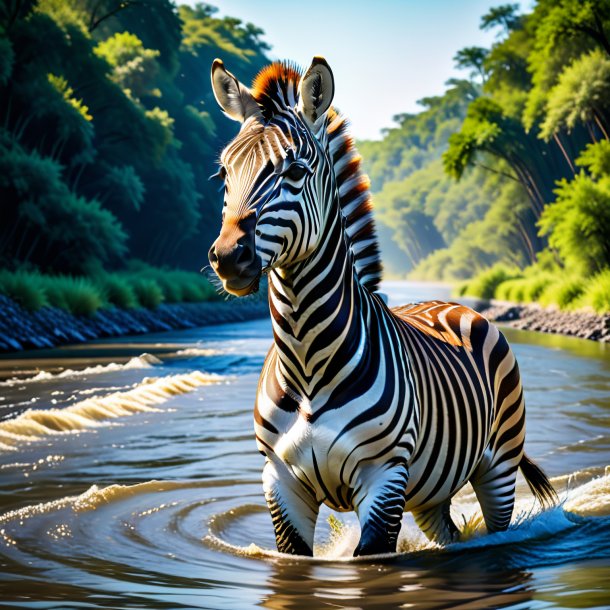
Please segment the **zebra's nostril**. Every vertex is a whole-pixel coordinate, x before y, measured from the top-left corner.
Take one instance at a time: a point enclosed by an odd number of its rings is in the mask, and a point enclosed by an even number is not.
[[[251,248],[248,244],[241,244],[237,247],[239,248],[238,253],[236,259],[237,264],[243,265],[250,264],[253,259],[253,252]]]
[[[218,257],[216,253],[216,250],[214,245],[213,244],[208,253],[208,257],[211,264],[213,264],[213,265],[218,263]]]

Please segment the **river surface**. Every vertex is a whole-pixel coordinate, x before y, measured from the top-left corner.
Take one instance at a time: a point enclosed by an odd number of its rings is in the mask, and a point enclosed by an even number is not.
[[[253,439],[252,408],[258,375],[272,337],[268,319],[178,332],[132,337],[25,354],[18,359],[0,359],[0,608],[194,608],[244,610],[252,608],[290,609],[347,608],[610,608],[610,469],[610,349],[584,340],[504,329],[520,363],[527,400],[527,451],[553,479],[563,505],[541,513],[521,479],[513,523],[507,532],[488,535],[481,530],[473,490],[465,488],[454,502],[455,519],[465,531],[465,541],[441,548],[427,542],[408,514],[404,517],[397,555],[351,560],[359,531],[353,514],[333,515],[323,508],[318,523],[314,559],[278,555],[260,483],[263,462]],[[449,296],[444,287],[392,282],[384,284],[392,304]]]

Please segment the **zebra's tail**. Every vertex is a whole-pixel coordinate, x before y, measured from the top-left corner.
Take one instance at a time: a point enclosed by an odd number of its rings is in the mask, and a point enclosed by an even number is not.
[[[542,506],[546,508],[551,507],[558,503],[558,497],[556,492],[550,481],[541,468],[528,458],[524,453],[519,465],[523,475],[531,491]]]

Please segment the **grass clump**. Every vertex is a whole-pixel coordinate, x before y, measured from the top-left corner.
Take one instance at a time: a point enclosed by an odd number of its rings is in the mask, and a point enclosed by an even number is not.
[[[134,263],[126,271],[108,272],[98,269],[92,270],[90,275],[79,277],[59,275],[44,275],[36,271],[20,270],[16,271],[0,270],[0,294],[4,294],[33,312],[44,306],[58,307],[77,315],[91,316],[100,308],[113,306],[124,309],[139,307],[154,309],[161,303],[199,302],[220,299],[212,283],[202,274],[187,271],[155,268],[142,263]]]
[[[168,303],[189,302],[197,302],[220,299],[220,297],[207,277],[199,273],[187,271],[153,267],[141,261],[133,261],[129,264],[127,273],[131,279],[135,277],[151,279],[155,281],[162,291],[164,302]]]
[[[67,310],[75,315],[92,316],[104,303],[102,292],[91,280],[83,277],[59,276],[44,276],[40,275],[39,277],[50,305]]]
[[[541,274],[533,276],[517,278],[503,282],[496,287],[495,298],[502,300],[520,303],[528,303],[537,301],[550,284],[554,281],[552,276],[548,274]]]
[[[602,314],[610,312],[610,268],[598,274],[591,279],[583,295],[582,304],[593,308],[597,313]]]
[[[548,285],[541,295],[539,301],[544,306],[555,305],[562,309],[570,308],[577,304],[579,299],[583,295],[585,288],[585,283],[580,278],[567,278]]]
[[[152,279],[141,277],[143,278],[135,278],[132,283],[132,287],[138,301],[141,306],[146,308],[153,309],[159,306],[163,300],[163,291],[157,282]]]
[[[17,302],[27,309],[34,311],[38,310],[42,307],[49,304],[46,293],[38,275],[21,271],[14,272],[10,272],[6,270],[0,270],[0,293],[4,294]]]
[[[103,274],[96,278],[96,283],[101,290],[103,296],[106,303],[113,305],[119,308],[126,309],[134,308],[138,306],[138,301],[134,291],[127,279],[116,274]]]
[[[500,264],[497,264],[481,273],[458,289],[460,297],[465,295],[487,299],[494,298],[496,289],[499,285],[518,276],[518,273]]]

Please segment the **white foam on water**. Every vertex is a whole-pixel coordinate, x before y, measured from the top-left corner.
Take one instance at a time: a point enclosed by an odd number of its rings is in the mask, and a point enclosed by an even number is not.
[[[0,422],[0,452],[17,448],[23,443],[33,441],[49,435],[71,433],[106,425],[110,420],[144,412],[159,411],[158,406],[173,396],[189,392],[200,386],[217,383],[223,379],[217,375],[204,374],[198,371],[190,373],[156,378],[146,378],[129,391],[121,391],[86,399],[61,409],[29,409],[14,418]]]
[[[94,375],[111,372],[134,369],[146,369],[162,363],[162,361],[152,354],[144,353],[139,356],[132,358],[124,364],[113,363],[96,365],[79,370],[67,369],[59,373],[51,373],[47,371],[41,371],[32,377],[26,378],[13,378],[6,380],[0,382],[0,387],[6,387],[50,380]]]
[[[175,354],[175,356],[182,357],[208,357],[222,355],[225,353],[220,350],[209,348],[185,348],[187,349],[178,350]]]
[[[309,561],[336,562],[371,561],[378,559],[396,558],[410,553],[427,551],[460,552],[465,549],[492,547],[545,539],[579,526],[579,519],[575,516],[592,518],[610,515],[610,472],[566,491],[560,505],[544,511],[528,493],[516,501],[513,522],[507,531],[490,534],[486,533],[479,506],[473,494],[464,494],[451,511],[464,518],[455,520],[466,539],[443,548],[428,540],[407,514],[404,518],[397,546],[398,553],[353,558],[352,554],[358,543],[360,530],[357,524],[348,523],[332,528],[330,538],[326,543],[315,546],[313,558],[302,558]],[[266,549],[253,542],[247,546],[235,545],[222,538],[220,533],[211,528],[204,542],[226,552],[253,557],[283,558],[294,557],[280,553],[274,549]],[[575,480],[581,472],[557,478]]]

